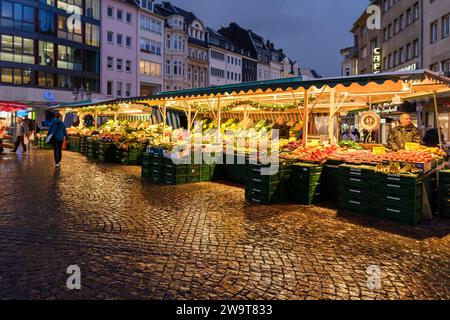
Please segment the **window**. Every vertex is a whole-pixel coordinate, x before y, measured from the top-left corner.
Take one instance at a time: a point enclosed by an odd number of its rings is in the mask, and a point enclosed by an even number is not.
[[[399,30],[402,31],[405,27],[405,18],[403,13],[401,16],[400,14],[399,21]]]
[[[122,91],[123,83],[121,82],[117,82],[117,97],[122,97]]]
[[[171,74],[171,62],[172,61],[168,60],[166,62],[166,74],[169,75]],[[141,74],[143,74],[142,71],[142,59],[141,62]]]
[[[99,26],[88,23],[85,23],[85,39],[86,37],[85,43],[92,46],[99,47],[100,45],[99,36],[100,38],[100,30]]]
[[[130,24],[132,23],[132,13],[127,12],[126,15],[126,22]]]
[[[117,20],[122,21],[123,21],[123,10],[119,10],[118,8],[117,13]]]
[[[0,2],[1,6],[1,14],[0,25],[3,27],[16,29],[31,32],[35,32],[34,21],[34,8],[18,3],[8,1]]]
[[[397,34],[399,31],[399,24],[398,19],[395,19],[394,22],[394,34]]]
[[[109,6],[107,8],[107,16],[111,18],[113,18],[114,14],[114,12],[113,14],[114,10],[113,7]]]
[[[127,36],[126,39],[126,47],[131,48],[132,46],[132,38],[129,36]]]
[[[216,60],[225,61],[225,54],[224,54],[220,52],[214,51],[216,50],[211,50],[211,58]]]
[[[144,76],[150,76],[156,78],[160,78],[161,76],[161,64],[148,61],[144,60],[140,60],[140,74]],[[168,68],[170,69],[170,64],[170,60],[166,61],[169,63],[167,67]],[[166,73],[170,74],[170,71]],[[165,71],[169,71],[171,70],[167,70]]]
[[[225,74],[225,71],[221,69],[216,69],[218,68],[211,67],[211,75],[215,77],[224,78]]]
[[[411,9],[408,9],[406,13],[406,25],[407,25],[411,24],[412,20],[412,14]]]
[[[117,40],[116,40],[118,45],[121,46],[123,45],[123,35],[121,34],[117,34]]]
[[[450,36],[450,14],[442,18],[442,38],[446,38]]]
[[[404,53],[404,49],[403,47],[399,49],[399,63],[402,64],[405,62]]]
[[[171,37],[172,36],[168,35],[166,37],[166,48],[169,49],[171,48]]]
[[[82,50],[80,49],[70,47],[62,45],[58,45],[58,56],[57,67],[59,68],[80,71],[82,71]]]
[[[63,16],[58,16],[58,32],[57,34],[59,38],[75,41],[80,42],[80,43],[83,41],[82,36],[81,24],[77,23],[73,24],[73,29],[72,27],[70,31],[67,26],[67,17]]]
[[[113,57],[109,57],[111,56],[107,57],[107,68],[111,70],[113,69]]]
[[[383,33],[383,38],[385,42],[389,40],[388,29],[386,28],[384,28]]]
[[[419,7],[419,3],[415,3],[417,4],[414,4],[413,9],[414,20],[419,19],[420,14],[419,9],[420,11]]]
[[[40,65],[49,66],[55,66],[55,52],[54,47],[55,47],[54,43],[50,42],[39,41],[39,63]]]
[[[27,85],[32,84],[32,73],[31,69],[17,69],[7,68],[3,68],[0,70],[1,74],[0,82],[8,83],[12,83],[16,85]]]
[[[122,71],[123,59],[117,59],[117,71]]]
[[[141,0],[140,3],[141,3],[141,7],[150,11],[153,11],[153,1],[151,0]]]
[[[86,0],[86,16],[94,19],[99,20],[100,18],[100,0]],[[109,13],[109,6],[108,8],[108,15]]]
[[[430,40],[431,44],[436,43],[438,40],[438,22],[436,21],[437,22],[433,22],[430,27]]]
[[[100,53],[97,51],[88,50],[84,50],[83,52],[84,56],[84,71],[90,72],[94,73],[99,74],[100,70]],[[97,91],[98,89],[99,84],[97,80],[95,80],[95,87]]]
[[[442,62],[442,71],[450,71],[450,59],[447,60]]]
[[[79,7],[79,12],[83,12],[82,7],[83,9],[82,0],[58,0],[58,8],[61,9],[65,10],[67,12],[74,11],[69,9],[71,8],[68,6],[75,6]]]
[[[126,83],[125,92],[126,97],[130,97],[131,95],[131,83]]]
[[[430,70],[435,72],[439,72],[439,63],[434,63],[436,64],[433,64],[430,66]]]
[[[112,44],[114,40],[113,41],[114,37],[114,33],[110,31],[108,31],[107,34],[107,42]]]
[[[131,72],[131,62],[130,60],[126,60],[126,72]]]
[[[54,87],[54,74],[47,72],[39,72],[38,75],[38,86],[43,87]]]
[[[417,40],[416,39],[413,43],[413,57],[418,57],[419,55],[419,41]]]
[[[1,35],[0,52],[0,61],[6,61],[20,63],[33,64],[35,63],[34,54],[34,41],[31,39],[19,37],[20,36]]]
[[[161,21],[157,21],[157,20],[151,18],[144,15],[141,15],[141,19],[140,26],[141,28],[158,34],[162,34],[162,25]]]
[[[74,87],[74,77],[68,75],[58,74],[57,77],[57,86],[60,88],[73,89]]]
[[[408,60],[412,59],[411,44],[407,44],[406,49],[406,61],[410,61]]]
[[[54,15],[53,13],[42,9],[40,9],[39,12],[39,31],[42,33],[53,35],[55,34],[54,21],[55,23]],[[75,27],[73,32],[78,31]]]
[[[107,94],[108,96],[112,96],[113,94],[113,82],[111,81],[107,81]]]
[[[161,43],[152,40],[146,39],[148,38],[141,37],[140,42],[140,50],[143,52],[154,54],[160,56],[161,56]]]
[[[367,57],[368,55],[368,53],[367,46],[364,46],[361,50],[361,58],[363,58],[363,59]]]

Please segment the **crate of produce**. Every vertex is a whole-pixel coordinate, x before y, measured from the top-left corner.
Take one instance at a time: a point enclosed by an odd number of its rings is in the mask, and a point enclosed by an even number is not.
[[[115,159],[115,144],[111,143],[108,143],[100,142],[98,146],[98,157],[99,161],[104,162],[112,163]]]
[[[417,210],[412,210],[395,206],[388,205],[384,205],[373,209],[377,211],[376,212],[377,216],[393,220],[411,225],[415,225],[421,221],[422,217],[422,208],[418,208]]]
[[[68,146],[68,150],[71,151],[79,152],[80,150],[80,146],[81,138],[78,136],[68,136],[68,141],[69,145]]]

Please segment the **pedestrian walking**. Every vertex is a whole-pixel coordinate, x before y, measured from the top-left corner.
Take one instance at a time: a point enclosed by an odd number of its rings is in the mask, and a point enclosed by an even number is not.
[[[16,136],[13,150],[12,151],[13,153],[17,152],[18,147],[21,145],[24,153],[28,150],[27,149],[25,142],[25,137],[27,136],[28,132],[28,125],[24,122],[22,118],[18,117],[16,119]]]
[[[62,159],[62,150],[64,139],[68,140],[68,137],[66,127],[63,121],[62,122],[62,117],[60,113],[57,113],[54,119],[51,124],[48,132],[48,136],[51,137],[49,142],[53,145],[54,154],[54,158],[56,167],[60,167],[60,163]]]

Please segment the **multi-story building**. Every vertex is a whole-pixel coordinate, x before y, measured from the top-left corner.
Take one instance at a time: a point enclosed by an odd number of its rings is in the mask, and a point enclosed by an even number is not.
[[[208,85],[208,68],[209,70],[208,48],[206,40],[206,28],[201,20],[196,17],[192,12],[188,12],[167,2],[162,2],[160,6],[160,12],[165,18],[165,90],[176,90],[188,88],[193,88],[204,87]]]
[[[209,78],[211,86],[230,84],[238,83],[242,82],[242,66],[244,54],[244,50],[240,48],[230,40],[215,30],[208,28],[208,38],[210,70]]]
[[[22,0],[18,1],[0,0],[0,99],[19,101],[24,101],[38,105],[53,102],[73,101],[73,91],[83,89],[92,93],[95,99],[100,90],[100,0],[76,0],[42,1]]]
[[[278,79],[282,78],[283,63],[282,63],[285,56],[282,49],[276,49],[274,43],[267,41],[266,47],[267,47],[270,53],[270,79]]]
[[[423,38],[423,0],[384,0],[381,2],[382,16],[382,40],[383,70],[388,71],[396,71],[416,69],[420,69],[424,67],[423,60],[424,49],[428,45],[424,43]],[[425,0],[425,3],[431,0]]]
[[[163,78],[164,46],[164,18],[161,14],[159,6],[155,5],[154,1],[148,0],[139,0],[140,7],[139,14],[139,48],[138,59],[139,63],[138,86],[139,86],[138,93],[142,96],[156,94],[164,89]]]
[[[450,2],[445,0],[426,0],[424,3],[423,15],[424,13],[424,46],[428,46],[429,50],[424,50],[424,67],[433,71],[446,72],[450,72]]]
[[[341,50],[340,53],[344,58],[344,60],[341,64],[341,75],[344,76],[349,76],[358,74],[358,50],[354,47],[349,47]]]
[[[138,44],[137,40],[138,8],[135,2],[131,0],[124,1],[116,0],[103,0],[101,8],[102,15],[101,38],[101,91],[107,97],[129,97],[137,95],[137,62]]]

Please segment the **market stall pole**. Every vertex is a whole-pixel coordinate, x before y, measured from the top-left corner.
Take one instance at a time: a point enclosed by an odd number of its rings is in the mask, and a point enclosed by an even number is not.
[[[309,124],[309,116],[308,107],[309,101],[308,90],[305,90],[304,95],[304,107],[303,105],[304,111],[303,109],[304,113],[303,119],[304,117],[303,132],[303,147],[306,147],[307,145],[308,138]]]
[[[442,133],[439,117],[438,104],[437,99],[437,95],[435,91],[433,93],[434,103],[435,115],[436,119],[436,123],[438,131],[439,145],[441,150],[443,150]]]

